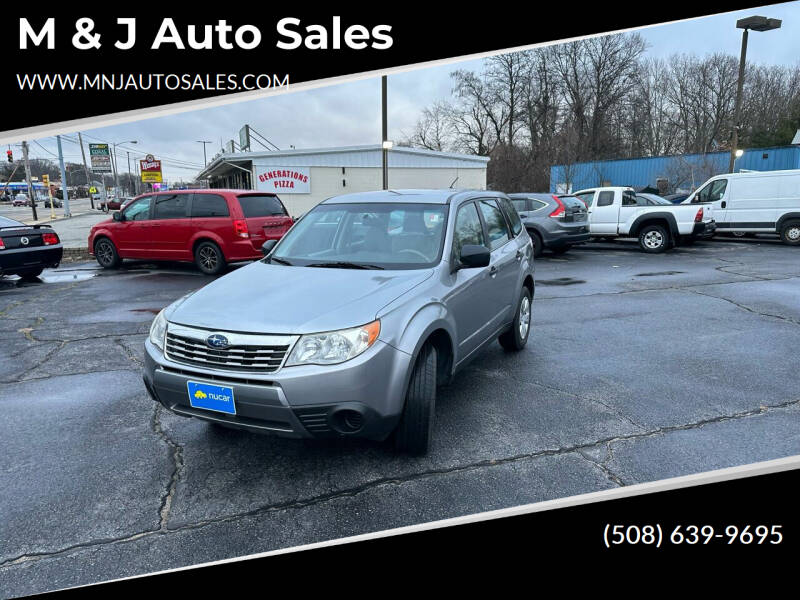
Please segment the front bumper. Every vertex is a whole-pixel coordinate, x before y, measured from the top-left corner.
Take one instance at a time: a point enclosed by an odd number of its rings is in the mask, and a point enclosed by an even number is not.
[[[151,397],[176,414],[215,422],[235,428],[287,437],[304,438],[354,436],[382,441],[393,431],[403,410],[407,375],[411,362],[411,356],[379,341],[360,356],[341,364],[328,366],[308,365],[282,368],[273,373],[257,374],[192,366],[167,359],[148,339],[145,343],[144,383]],[[236,416],[192,407],[187,390],[187,381],[200,381],[233,388],[236,410]]]

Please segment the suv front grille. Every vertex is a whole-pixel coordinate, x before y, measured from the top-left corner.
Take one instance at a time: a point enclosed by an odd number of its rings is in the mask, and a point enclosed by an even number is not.
[[[224,349],[212,348],[205,343],[205,339],[214,332],[169,324],[166,337],[166,356],[172,360],[186,364],[243,372],[271,373],[279,369],[283,362],[289,349],[295,338],[291,336],[265,336],[222,332],[232,344]]]

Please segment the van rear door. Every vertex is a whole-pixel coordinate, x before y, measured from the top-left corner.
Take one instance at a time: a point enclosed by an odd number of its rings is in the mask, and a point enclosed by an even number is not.
[[[252,244],[255,249],[259,249],[265,241],[272,239],[279,240],[292,225],[293,221],[277,195],[266,193],[254,193],[252,194],[241,194],[237,196],[243,215],[246,221]]]

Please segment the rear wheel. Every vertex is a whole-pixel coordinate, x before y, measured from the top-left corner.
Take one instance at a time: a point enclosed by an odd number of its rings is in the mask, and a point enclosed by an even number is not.
[[[406,397],[404,410],[399,424],[394,434],[395,447],[397,451],[404,452],[414,455],[422,455],[426,453],[431,444],[434,420],[437,377],[437,352],[434,346],[427,343],[420,352],[413,369]]]
[[[660,225],[655,224],[643,226],[639,234],[639,243],[640,247],[644,252],[651,253],[661,253],[670,248],[671,242],[669,234],[665,228]]]
[[[527,342],[529,334],[531,322],[531,294],[527,287],[523,287],[518,303],[516,314],[511,329],[499,336],[498,341],[505,350],[510,351],[518,351],[523,349]]]
[[[112,241],[106,238],[102,238],[95,243],[95,256],[100,266],[106,269],[113,269],[118,268],[122,261],[119,256],[117,251]]]
[[[796,220],[788,222],[781,227],[780,237],[782,242],[789,245],[800,245],[800,221]]]
[[[536,258],[540,257],[543,252],[544,248],[544,244],[542,238],[538,233],[534,231],[530,231],[529,234],[531,238],[533,246],[533,257]]]
[[[223,255],[220,249],[215,243],[208,241],[199,243],[195,250],[195,262],[198,268],[206,275],[215,275],[220,273],[224,268],[226,263]]]

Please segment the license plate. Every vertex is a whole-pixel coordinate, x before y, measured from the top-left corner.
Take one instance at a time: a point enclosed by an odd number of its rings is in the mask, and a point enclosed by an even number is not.
[[[233,389],[232,387],[220,386],[201,382],[187,381],[187,388],[191,407],[234,415],[236,414]]]

